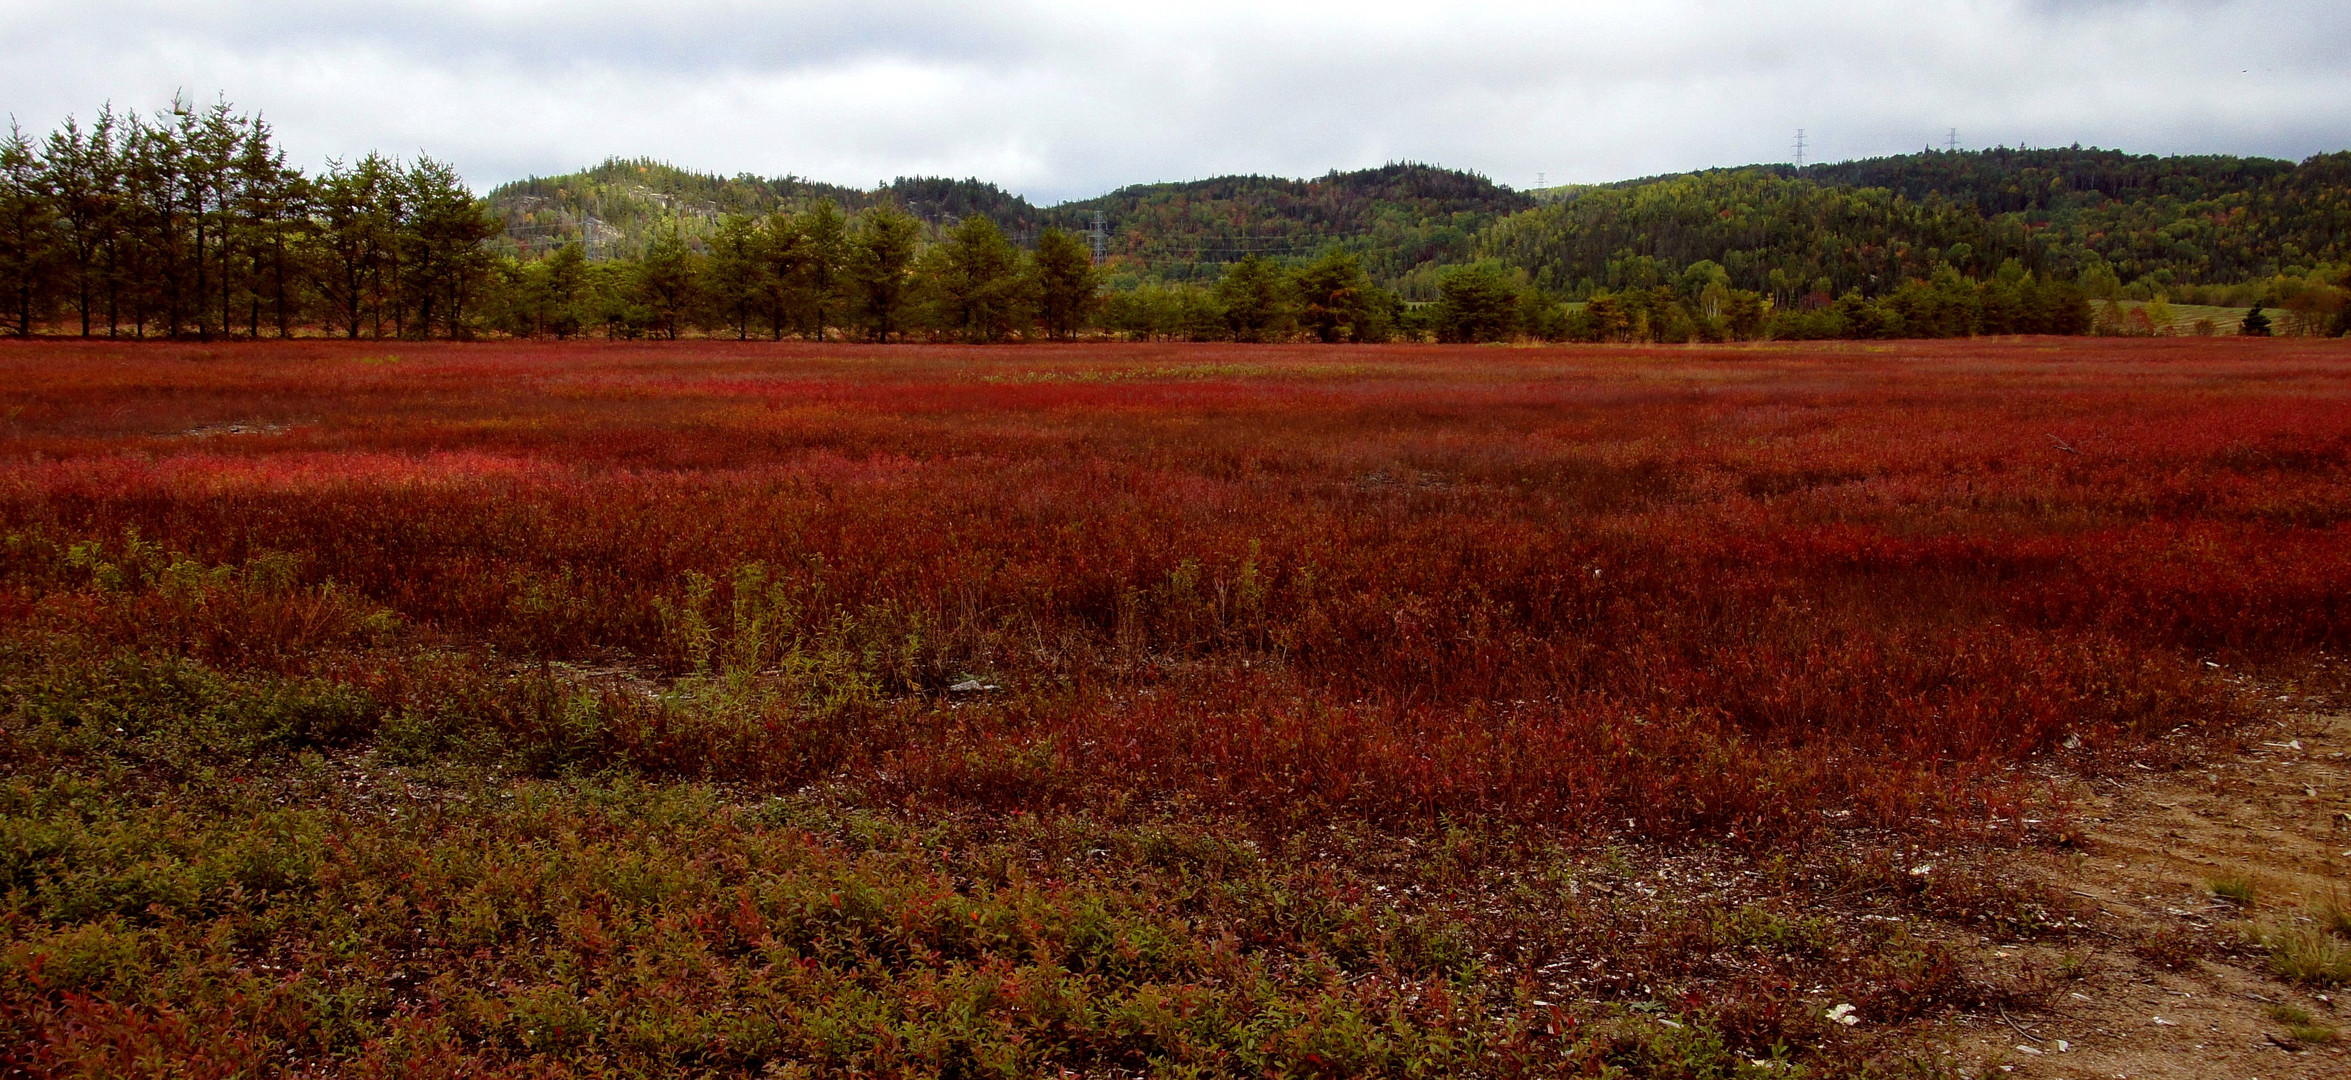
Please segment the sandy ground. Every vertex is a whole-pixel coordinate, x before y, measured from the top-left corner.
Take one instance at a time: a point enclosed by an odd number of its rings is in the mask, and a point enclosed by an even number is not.
[[[2061,980],[2044,1010],[1963,1018],[1953,1033],[1953,1049],[1972,1075],[2089,1078],[2351,1078],[2351,988],[2324,989],[2275,979],[2251,935],[2267,927],[2310,925],[2328,898],[2351,907],[2351,713],[2299,711],[2288,695],[2277,719],[2253,732],[2243,753],[2211,756],[2200,769],[2147,774],[2136,783],[2101,783],[2084,787],[2082,813],[2088,836],[2077,852],[2035,857],[2030,869],[2098,912],[2087,948],[2036,950],[1986,948],[1986,962],[2073,969],[2079,977]],[[2298,1006],[2341,1035],[2331,1042],[2297,1043],[2270,1010]],[[2253,885],[2253,902],[2243,907],[2214,895],[2212,881],[2233,876]],[[2178,951],[2144,948],[2151,937],[2183,945]]]

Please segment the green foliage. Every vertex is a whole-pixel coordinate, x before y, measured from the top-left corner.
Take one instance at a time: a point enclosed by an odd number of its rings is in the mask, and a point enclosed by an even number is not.
[[[1481,342],[1502,340],[1514,332],[1519,298],[1519,286],[1503,271],[1493,265],[1479,264],[1454,270],[1444,278],[1432,315],[1432,320],[1439,340],[1453,342]]]
[[[29,138],[12,122],[7,138],[0,142],[0,300],[6,303],[5,321],[16,336],[31,336],[37,315],[45,315],[54,290],[54,214],[49,196],[49,178],[45,176]]]
[[[1301,327],[1323,343],[1385,339],[1392,316],[1393,301],[1373,285],[1354,254],[1335,251],[1298,271],[1292,279]]]
[[[868,215],[853,243],[846,219],[834,201],[820,200],[789,224],[782,217],[770,217],[770,250],[776,290],[784,299],[777,311],[795,310],[804,313],[804,332],[822,341],[834,314],[845,308],[852,290],[860,311],[890,313],[899,301],[893,291],[913,253],[905,220],[884,205]],[[776,324],[779,337],[783,323],[779,313]]]
[[[846,275],[858,318],[870,339],[886,343],[905,328],[921,223],[908,214],[885,205],[861,216],[855,236],[848,243],[849,257]]]
[[[1217,283],[1214,294],[1233,337],[1241,341],[1264,341],[1284,334],[1294,315],[1288,302],[1286,275],[1279,265],[1268,259],[1252,254],[1230,265]]]
[[[968,343],[989,343],[1004,340],[1018,327],[1029,324],[1034,280],[1024,273],[1021,253],[991,220],[976,214],[967,217],[924,255],[915,271],[925,286],[934,309],[933,326]]]
[[[635,307],[643,311],[648,327],[654,332],[674,340],[693,322],[701,300],[702,276],[701,257],[688,250],[679,238],[657,239],[634,268],[633,280],[629,282],[630,298]]]
[[[2244,908],[2250,908],[2254,901],[2256,890],[2252,882],[2244,877],[2235,875],[2222,875],[2210,879],[2207,884],[2213,896]]]
[[[2271,971],[2282,979],[2325,986],[2351,984],[2351,946],[2325,930],[2302,927],[2289,927],[2272,931],[2263,936],[2262,943],[2269,950]]]
[[[2266,1014],[2283,1025],[2288,1037],[2298,1042],[2323,1044],[2335,1041],[2339,1036],[2339,1032],[2321,1022],[2306,1009],[2291,1004],[2277,1004],[2269,1007]]]
[[[1225,311],[1214,290],[1204,286],[1187,284],[1165,285],[1145,284],[1133,288],[1114,291],[1102,299],[1100,324],[1104,330],[1129,340],[1210,341],[1229,335]]]
[[[2272,335],[2272,323],[2263,311],[2261,306],[2257,304],[2247,312],[2239,328],[2239,333],[2243,336],[2264,337]]]
[[[1137,186],[1050,209],[1052,219],[1070,228],[1081,228],[1095,211],[1105,212],[1111,224],[1113,261],[1157,282],[1213,281],[1229,265],[1253,254],[1281,260],[1313,258],[1334,247],[1355,254],[1374,282],[1405,284],[1409,293],[1415,272],[1467,259],[1480,229],[1502,216],[1532,206],[1532,200],[1475,174],[1409,162],[1300,180],[1255,175]]]
[[[1040,234],[1033,258],[1038,316],[1049,337],[1065,340],[1075,337],[1079,331],[1089,325],[1100,304],[1101,277],[1093,263],[1091,252],[1080,238],[1060,228],[1049,227]]]
[[[725,218],[711,240],[704,265],[706,276],[702,291],[715,314],[734,331],[738,340],[747,339],[766,294],[765,283],[768,261],[764,245],[765,237],[758,223],[748,216],[736,215]]]
[[[908,211],[922,221],[955,220],[978,212],[1012,232],[1033,231],[1042,212],[990,183],[927,177],[902,178],[868,191],[791,176],[772,178],[703,174],[650,159],[614,158],[578,173],[526,179],[494,187],[485,200],[507,229],[499,244],[526,258],[575,242],[593,245],[601,256],[638,259],[657,236],[679,236],[691,247],[702,248],[729,217],[804,214],[825,203],[858,214],[887,204]]]
[[[2151,158],[2090,149],[1913,155],[1800,169],[1754,166],[1519,194],[1476,175],[1407,162],[1304,180],[1251,176],[1148,185],[1044,209],[978,179],[900,178],[869,191],[791,178],[715,177],[648,160],[614,159],[578,173],[509,183],[476,200],[448,164],[368,155],[309,177],[290,167],[260,118],[180,101],[152,119],[103,111],[88,128],[70,119],[40,141],[12,128],[0,152],[0,326],[10,332],[128,335],[466,337],[486,328],[520,336],[679,337],[698,332],[820,340],[847,326],[878,342],[916,334],[975,341],[1104,330],[1127,338],[1355,341],[1416,337],[1662,342],[2023,333],[2169,333],[2168,303],[2267,307],[2242,321],[2245,335],[2351,333],[2351,152],[2289,162],[2221,157]],[[1491,261],[1515,286],[1507,319],[1493,295],[1467,316],[1457,270]],[[1075,235],[1101,214],[1110,254],[1099,268]],[[971,221],[986,220],[1004,243],[978,243]],[[2108,306],[2095,318],[2065,288]]]

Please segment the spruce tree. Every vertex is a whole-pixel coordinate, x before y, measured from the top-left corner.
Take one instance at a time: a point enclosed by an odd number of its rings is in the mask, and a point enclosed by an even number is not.
[[[2239,333],[2244,336],[2266,337],[2272,335],[2272,322],[2265,314],[2261,305],[2257,303],[2249,311],[2240,324]]]
[[[1050,337],[1065,340],[1074,337],[1100,302],[1100,274],[1094,266],[1088,245],[1063,229],[1048,227],[1041,234],[1032,260],[1039,317]]]

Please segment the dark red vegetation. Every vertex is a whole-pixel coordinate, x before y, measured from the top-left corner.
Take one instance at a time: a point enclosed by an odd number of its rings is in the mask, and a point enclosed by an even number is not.
[[[0,1066],[44,1075],[1371,1075],[1729,1075],[1771,1058],[1847,1074],[1899,1058],[1903,1025],[2034,991],[1969,970],[1948,934],[2075,935],[2064,901],[1960,865],[2011,843],[2068,843],[2060,777],[2177,762],[2255,710],[2244,677],[2341,652],[2351,624],[2351,346],[2318,340],[2060,340],[1690,349],[1152,346],[981,349],[772,345],[3,344],[0,359]]]
[[[795,678],[800,687],[724,724],[651,714],[611,728],[596,751],[668,773],[790,787],[852,769],[911,796],[1026,807],[1189,798],[1273,815],[1338,811],[1379,819],[1491,813],[1581,831],[1787,839],[1846,809],[1882,824],[2013,816],[2009,765],[2068,746],[2109,752],[2228,716],[2232,703],[2204,664],[2339,648],[2351,634],[2351,352],[2336,344],[2022,342],[1862,347],[1590,350],[1135,347],[1001,350],[750,347],[443,346],[11,347],[0,354],[7,407],[0,526],[54,546],[141,544],[215,567],[269,558],[456,647],[493,646],[502,657]],[[301,665],[310,649],[299,617],[174,604],[161,592],[119,628],[238,664]],[[11,618],[72,621],[75,594],[18,590]],[[1006,689],[954,695],[966,678]]]

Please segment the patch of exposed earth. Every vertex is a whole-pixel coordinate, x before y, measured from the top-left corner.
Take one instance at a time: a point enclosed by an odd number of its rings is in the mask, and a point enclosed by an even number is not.
[[[2241,753],[2215,755],[2196,768],[2144,775],[2135,782],[2099,782],[2080,789],[2084,839],[2073,852],[2025,855],[2028,869],[2097,911],[2092,931],[2069,950],[1986,946],[1986,960],[2072,972],[2037,1011],[1968,1016],[1954,1023],[1952,1050],[1970,1074],[2020,1077],[2137,1078],[2351,1078],[2351,988],[2285,980],[2274,974],[2262,937],[2292,930],[2317,933],[2328,904],[2351,905],[2351,716],[2330,710],[2282,712],[2249,736]],[[2310,1017],[2304,1035],[2340,1032],[2334,1039],[2297,1040],[2283,1019],[2298,1010]],[[2216,883],[2227,893],[2250,885],[2250,903],[2217,896]]]

